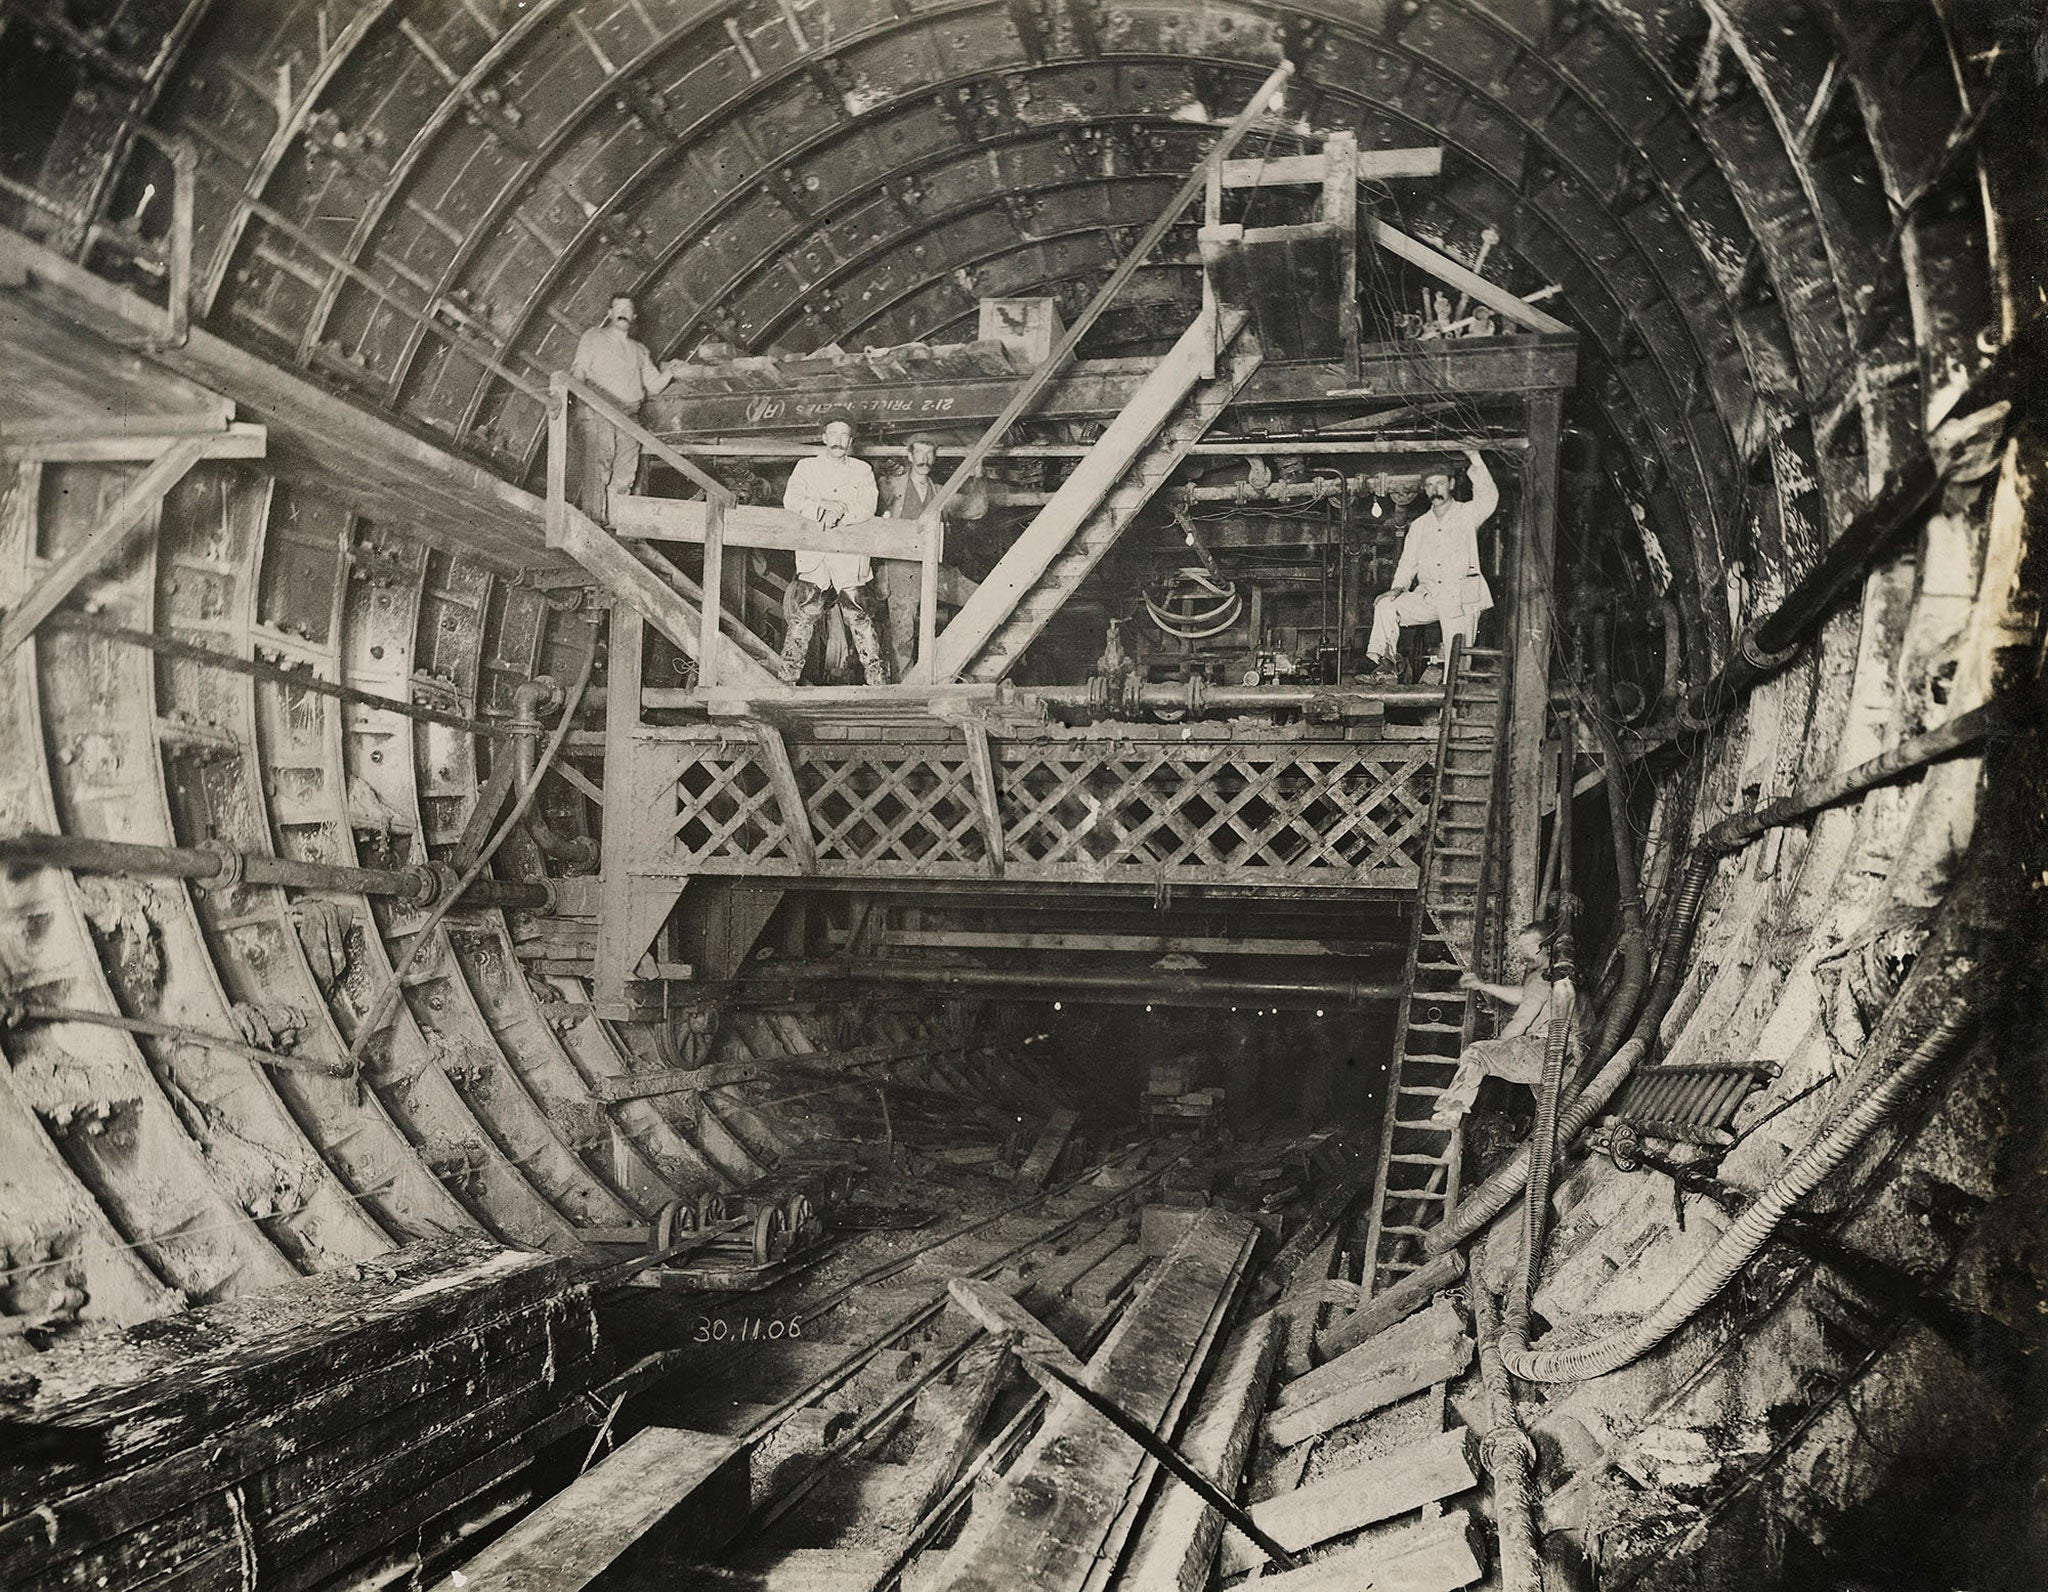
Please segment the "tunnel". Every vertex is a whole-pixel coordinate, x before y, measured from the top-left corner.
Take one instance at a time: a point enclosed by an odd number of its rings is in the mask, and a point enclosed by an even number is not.
[[[2047,1572],[2042,610],[2048,23],[2016,0],[11,0],[0,34],[0,1586],[29,1589],[710,1588],[1498,1588],[1505,1592],[2035,1588]]]

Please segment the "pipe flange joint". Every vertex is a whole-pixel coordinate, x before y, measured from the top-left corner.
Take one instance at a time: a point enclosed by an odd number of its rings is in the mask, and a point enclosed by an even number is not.
[[[1776,652],[1767,652],[1759,645],[1755,625],[1745,625],[1737,637],[1737,651],[1744,661],[1760,671],[1774,671],[1790,661],[1801,648],[1797,642]]]
[[[461,882],[458,874],[446,863],[435,860],[408,866],[404,871],[407,883],[403,898],[409,907],[427,911],[454,894]]]
[[[1204,714],[1206,704],[1205,677],[1198,673],[1190,673],[1187,682],[1187,711],[1190,718],[1201,718]]]
[[[215,836],[203,840],[197,848],[213,855],[220,860],[220,871],[212,877],[198,882],[202,888],[213,890],[230,890],[244,884],[247,858],[221,837]]]

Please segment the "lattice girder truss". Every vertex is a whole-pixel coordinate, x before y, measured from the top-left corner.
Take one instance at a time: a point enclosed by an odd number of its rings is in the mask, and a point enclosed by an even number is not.
[[[633,756],[635,831],[605,859],[647,879],[711,875],[950,881],[994,878],[1071,885],[1309,887],[1396,895],[1415,890],[1434,775],[1432,746],[1418,741],[1286,739],[1158,742],[1121,738],[991,739],[985,793],[976,779],[973,740],[789,742],[787,750],[803,812],[792,815],[777,796],[775,770],[755,733],[642,728]],[[808,846],[792,830],[793,820],[805,826]]]

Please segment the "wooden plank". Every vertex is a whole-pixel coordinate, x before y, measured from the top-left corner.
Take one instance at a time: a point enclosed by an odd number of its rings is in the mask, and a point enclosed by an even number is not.
[[[44,569],[34,585],[0,623],[0,660],[6,659],[31,636],[39,625],[91,574],[114,556],[173,486],[207,453],[213,439],[207,436],[179,437],[128,485],[90,532],[75,542]]]
[[[1322,185],[1325,181],[1325,156],[1319,153],[1263,159],[1231,159],[1222,164],[1221,187],[1228,188],[1294,185]],[[1441,173],[1442,145],[1357,152],[1357,179],[1376,181],[1437,176]]]
[[[977,806],[977,814],[987,852],[991,877],[1001,878],[1005,872],[1006,843],[989,735],[985,725],[976,719],[966,718],[961,723],[969,771]]]
[[[775,506],[737,505],[726,516],[722,539],[728,546],[787,551],[820,550],[915,561],[922,559],[927,539],[919,521],[881,517],[825,530],[811,517]],[[618,536],[701,545],[706,539],[710,505],[703,500],[641,495],[623,495],[612,498],[612,527]]]
[[[1298,1551],[1425,1506],[1478,1485],[1478,1437],[1462,1427],[1406,1446],[1383,1456],[1324,1474],[1317,1481],[1253,1505],[1249,1511],[1259,1527],[1291,1551]],[[1231,1575],[1268,1562],[1263,1550],[1235,1530],[1226,1529],[1220,1574]]]
[[[1094,1267],[1077,1279],[1070,1292],[1077,1303],[1097,1309],[1103,1308],[1122,1295],[1151,1260],[1137,1244],[1126,1244],[1113,1251]]]
[[[1465,1274],[1466,1265],[1463,1251],[1453,1250],[1437,1257],[1353,1311],[1327,1326],[1317,1337],[1315,1347],[1319,1356],[1326,1361],[1335,1359],[1418,1311],[1439,1291],[1455,1285]]]
[[[1548,669],[1556,622],[1552,595],[1555,561],[1558,455],[1561,436],[1561,397],[1550,395],[1530,399],[1528,407],[1530,447],[1524,459],[1521,509],[1512,575],[1513,608],[1506,621],[1512,628],[1512,708],[1506,728],[1508,768],[1505,794],[1508,863],[1506,924],[1510,930],[1533,919],[1536,912],[1542,812],[1544,719],[1548,693]]]
[[[1204,1394],[1181,1450],[1186,1458],[1228,1494],[1235,1495],[1252,1448],[1267,1385],[1277,1358],[1282,1319],[1271,1311],[1242,1327],[1226,1347],[1212,1386]],[[1119,1592],[1197,1592],[1208,1585],[1223,1523],[1220,1516],[1186,1488],[1164,1481],[1117,1581]]]
[[[1041,1188],[1051,1173],[1072,1134],[1078,1119],[1075,1110],[1063,1107],[1055,1110],[1024,1162],[1020,1165],[1013,1181],[1018,1188],[1032,1190]]]
[[[1521,299],[1438,250],[1368,214],[1362,218],[1368,236],[1381,247],[1443,281],[1469,297],[1533,332],[1568,335],[1572,329],[1564,322]]]
[[[976,1506],[977,1525],[948,1553],[937,1574],[955,1592],[1004,1592],[1021,1585],[1047,1592],[1081,1588],[1099,1562],[1116,1559],[1152,1464],[1133,1441],[1070,1394],[1054,1399],[1042,1429],[1002,1482]],[[1130,1415],[1171,1440],[1241,1282],[1258,1230],[1225,1212],[1211,1211],[1157,1270],[1087,1368],[1089,1383]]]
[[[655,1569],[685,1548],[698,1559],[718,1549],[744,1519],[749,1497],[749,1451],[740,1441],[677,1427],[644,1428],[592,1470],[586,1472],[461,1568],[466,1579],[481,1589],[515,1588],[522,1592],[577,1592],[606,1576]]]
[[[1453,1342],[1463,1331],[1462,1319],[1448,1300],[1439,1300],[1430,1310],[1411,1317],[1320,1366],[1287,1379],[1279,1391],[1278,1404],[1282,1410],[1308,1404],[1352,1382],[1371,1377],[1427,1344]]]
[[[923,930],[891,927],[880,933],[875,950],[907,948],[974,949],[1148,955],[1175,953],[1202,955],[1277,957],[1366,957],[1384,953],[1393,947],[1386,941],[1095,933],[988,931],[953,929]]]
[[[1448,1344],[1436,1339],[1421,1347],[1411,1358],[1385,1368],[1382,1373],[1368,1380],[1353,1381],[1316,1400],[1282,1409],[1269,1419],[1265,1433],[1277,1447],[1291,1447],[1372,1412],[1438,1382],[1447,1382],[1462,1372],[1471,1361],[1474,1340],[1462,1336]]]
[[[791,851],[800,872],[807,874],[816,873],[818,861],[815,838],[785,741],[780,730],[762,722],[753,728]]]
[[[1480,1527],[1466,1511],[1455,1511],[1332,1555],[1297,1569],[1260,1579],[1258,1592],[1454,1592],[1479,1580],[1483,1573]]]
[[[938,639],[936,658],[918,660],[917,679],[928,682],[953,679],[1015,611],[1018,604],[1120,480],[1141,449],[1153,438],[1201,378],[1206,343],[1215,336],[1214,329],[1198,317],[1133,395],[1130,401],[1026,528],[1016,538]]]
[[[140,462],[158,458],[178,441],[200,431],[200,427],[152,432],[133,429],[135,421],[174,418],[175,417],[109,417],[110,432],[61,439],[0,442],[0,458],[54,464]],[[210,431],[212,445],[207,456],[213,459],[246,459],[266,457],[268,435],[261,426],[236,425]]]

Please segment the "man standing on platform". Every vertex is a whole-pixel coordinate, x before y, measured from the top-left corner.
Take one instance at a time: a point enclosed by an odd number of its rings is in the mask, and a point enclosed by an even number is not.
[[[620,294],[611,299],[604,323],[581,334],[570,373],[576,379],[596,389],[635,420],[644,399],[665,389],[674,378],[677,361],[657,368],[646,346],[630,335],[637,313],[632,297]],[[581,462],[577,496],[579,505],[593,520],[610,524],[609,497],[614,493],[631,493],[636,483],[642,448],[638,440],[621,431],[585,404],[573,403]]]
[[[846,621],[867,685],[887,684],[890,678],[870,609],[872,564],[866,554],[805,549],[795,552],[795,578],[784,601],[788,626],[779,669],[786,684],[798,683],[815,629],[828,604],[835,604]],[[823,428],[821,453],[801,459],[791,473],[784,496],[784,506],[817,522],[828,531],[873,520],[878,504],[878,488],[871,466],[852,456],[853,432],[849,423],[837,419]]]
[[[886,601],[889,654],[896,680],[905,679],[915,658],[919,636],[922,572],[921,562],[899,559],[877,560],[876,576]],[[892,481],[886,513],[893,518],[917,521],[937,497],[941,485],[934,477],[938,439],[919,433],[907,439],[907,469]],[[985,490],[978,475],[944,507],[945,519],[979,520],[987,509]],[[975,585],[944,564],[938,574],[938,600],[959,606],[971,595]]]
[[[1434,622],[1442,627],[1438,652],[1423,676],[1424,684],[1440,683],[1453,636],[1461,636],[1469,647],[1476,638],[1479,616],[1494,604],[1481,567],[1477,532],[1498,505],[1499,493],[1485,463],[1476,449],[1467,449],[1473,495],[1469,504],[1454,501],[1451,473],[1438,468],[1425,476],[1423,485],[1431,506],[1410,524],[1390,590],[1376,599],[1366,653],[1374,675],[1386,678],[1398,674],[1398,635],[1402,628]]]

